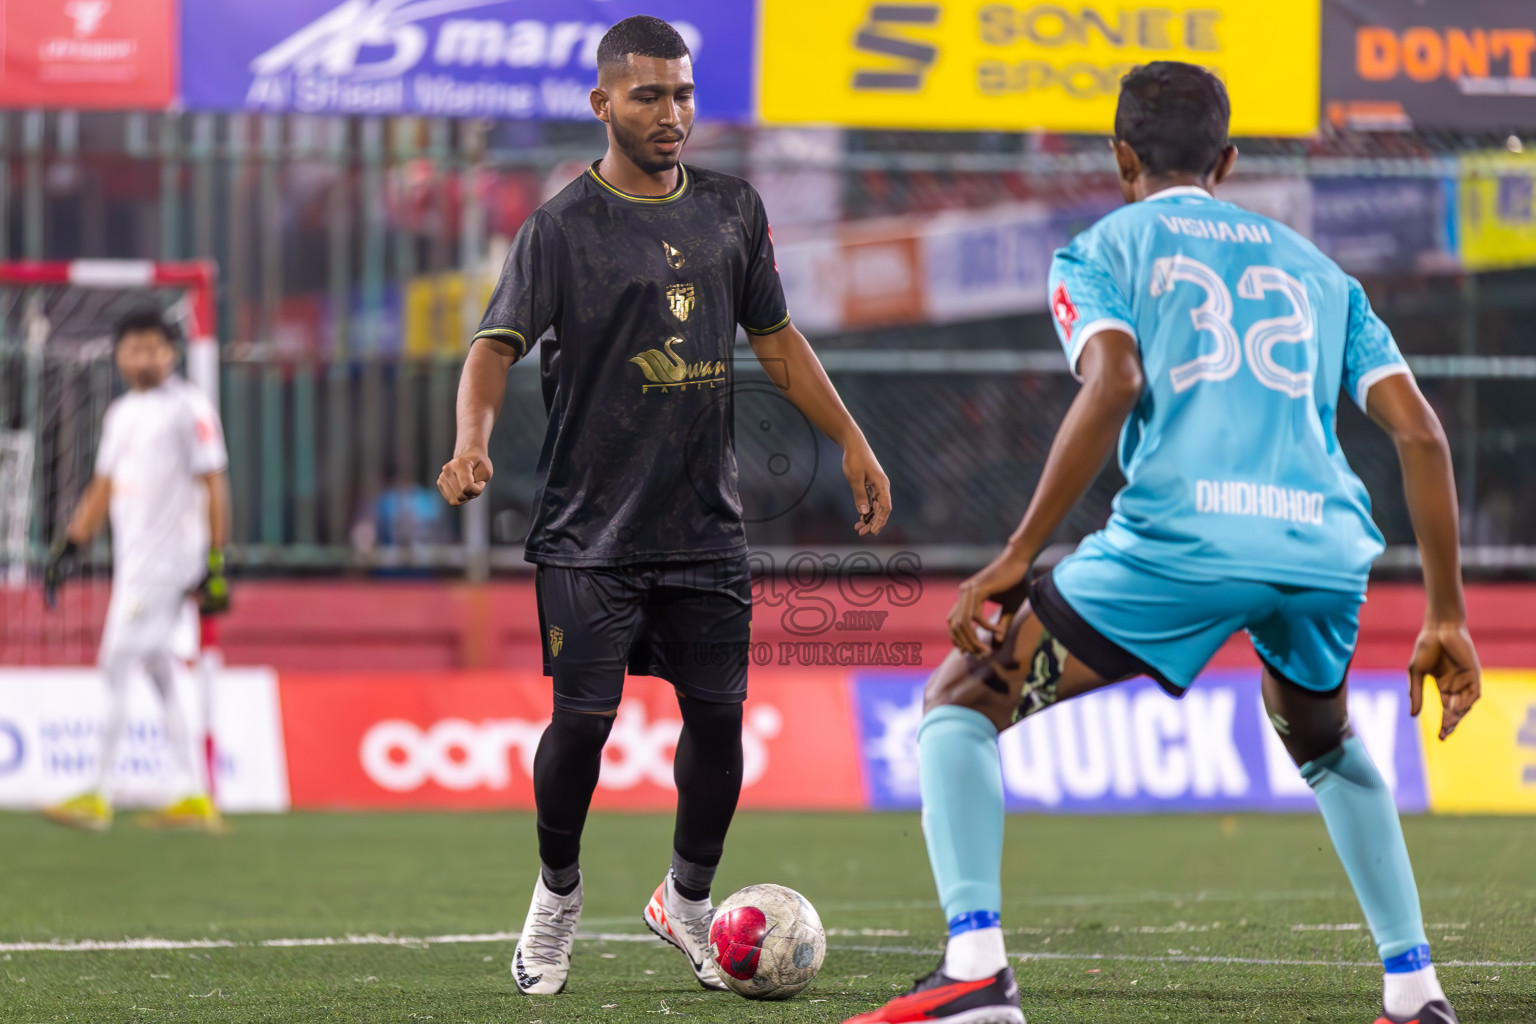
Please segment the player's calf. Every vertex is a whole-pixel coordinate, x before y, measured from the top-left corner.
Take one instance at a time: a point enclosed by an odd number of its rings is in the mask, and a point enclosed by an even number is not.
[[[1384,965],[1383,1012],[1375,1024],[1455,1024],[1457,1019],[1439,983],[1432,964],[1417,891],[1393,795],[1349,723],[1346,682],[1322,692],[1300,685],[1266,664],[1263,679],[1263,695],[1267,713],[1282,742],[1315,793],[1329,833],[1367,919]]]

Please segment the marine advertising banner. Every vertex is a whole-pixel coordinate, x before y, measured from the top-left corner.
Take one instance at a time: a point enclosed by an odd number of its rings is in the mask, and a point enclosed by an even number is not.
[[[751,116],[754,5],[706,0],[274,0],[201,0],[183,4],[181,98],[186,108],[324,114],[414,114],[441,117],[578,120],[592,117],[588,97],[595,80],[595,50],[607,28],[631,14],[649,14],[668,20],[681,32],[693,53],[699,117],[743,121]]]
[[[1186,61],[1208,66],[1224,79],[1232,98],[1232,129],[1235,134],[1300,135],[1314,131],[1318,116],[1318,0],[1158,0],[1154,2],[1057,4],[987,0],[763,0],[760,105],[762,119],[771,124],[832,124],[852,127],[1045,131],[1107,133],[1111,130],[1121,77],[1134,66],[1159,59]]]
[[[1327,120],[1336,127],[1381,130],[1444,129],[1463,131],[1536,128],[1536,77],[1532,71],[1536,52],[1536,21],[1530,0],[1334,0],[1325,0],[1322,37],[1322,90]]]

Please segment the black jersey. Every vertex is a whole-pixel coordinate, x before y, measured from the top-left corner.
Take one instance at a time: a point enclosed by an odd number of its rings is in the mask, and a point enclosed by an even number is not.
[[[543,391],[549,422],[538,465],[539,487],[526,547],[528,561],[554,566],[594,566],[722,558],[746,552],[733,440],[732,355],[737,324],[755,335],[776,332],[789,322],[764,208],[754,188],[739,178],[683,166],[677,191],[660,197],[630,196],[605,181],[594,166],[535,212],[519,231],[477,335],[507,342],[522,356],[550,328],[540,347]]]

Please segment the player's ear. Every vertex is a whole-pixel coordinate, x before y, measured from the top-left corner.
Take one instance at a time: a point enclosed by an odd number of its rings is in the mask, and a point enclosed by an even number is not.
[[[602,87],[594,87],[591,92],[589,98],[593,113],[596,118],[606,123],[610,120],[609,113],[609,98],[607,93]]]
[[[1110,143],[1116,160],[1119,177],[1124,182],[1128,184],[1135,181],[1140,175],[1142,171],[1139,158],[1133,148],[1123,140],[1113,139]]]
[[[1233,169],[1238,156],[1238,148],[1233,144],[1229,143],[1223,150],[1212,175],[1212,184],[1219,184],[1229,176]]]

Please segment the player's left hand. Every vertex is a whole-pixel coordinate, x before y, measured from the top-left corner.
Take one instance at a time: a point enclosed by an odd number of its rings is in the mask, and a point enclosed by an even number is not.
[[[868,444],[861,439],[857,444],[850,444],[844,453],[842,469],[853,493],[855,504],[860,516],[854,526],[860,536],[878,535],[888,519],[892,509],[889,480]]]
[[[225,558],[222,551],[215,549],[208,553],[207,573],[195,592],[197,597],[200,613],[204,615],[216,615],[228,611],[230,604],[230,596],[229,583],[226,575]]]
[[[1418,637],[1409,667],[1411,715],[1417,717],[1422,708],[1424,677],[1433,676],[1442,702],[1442,721],[1438,739],[1446,740],[1481,696],[1481,669],[1475,649],[1464,621],[1427,622]]]
[[[982,570],[962,582],[956,602],[949,614],[948,621],[952,641],[960,651],[985,657],[1001,639],[1007,628],[1013,608],[994,620],[986,617],[985,603],[1020,587],[1028,573],[1033,559],[1021,558],[1010,549],[1003,552]],[[991,646],[984,645],[977,635],[978,625],[991,637]]]

